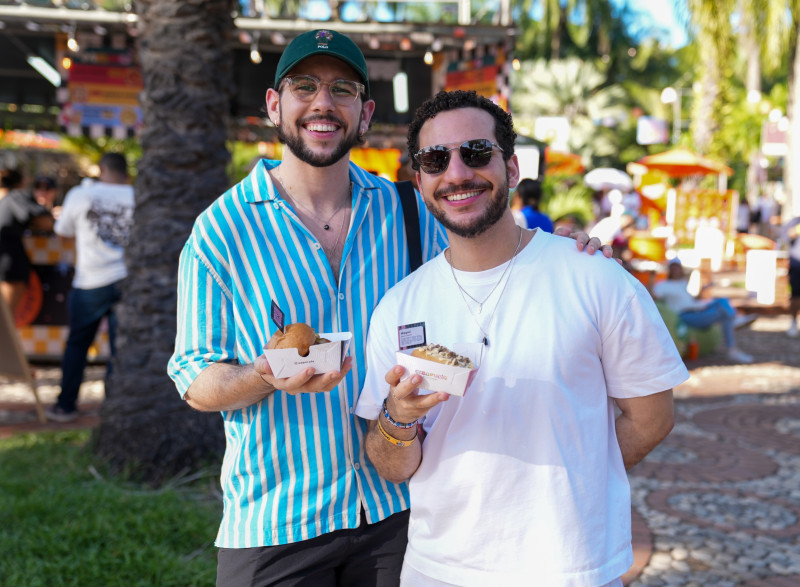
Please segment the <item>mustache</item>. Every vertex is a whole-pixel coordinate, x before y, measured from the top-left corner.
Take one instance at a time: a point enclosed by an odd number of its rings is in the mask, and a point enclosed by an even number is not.
[[[434,197],[440,199],[449,196],[449,195],[471,190],[484,190],[488,189],[491,190],[492,185],[484,182],[469,181],[456,186],[449,186],[438,189],[434,192]]]
[[[330,115],[324,115],[318,114],[309,116],[298,121],[298,125],[304,125],[308,123],[315,122],[326,122],[338,125],[342,127],[346,126],[344,122],[340,119],[334,116]]]

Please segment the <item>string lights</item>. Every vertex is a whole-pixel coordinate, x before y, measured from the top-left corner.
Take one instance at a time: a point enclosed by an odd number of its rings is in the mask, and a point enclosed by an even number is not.
[[[257,32],[253,37],[253,39],[250,48],[250,59],[253,64],[260,64],[262,61],[262,57],[258,49],[259,35]]]
[[[68,34],[67,47],[71,52],[75,53],[79,52],[80,48],[76,38],[75,31],[75,26],[73,25],[69,30]]]

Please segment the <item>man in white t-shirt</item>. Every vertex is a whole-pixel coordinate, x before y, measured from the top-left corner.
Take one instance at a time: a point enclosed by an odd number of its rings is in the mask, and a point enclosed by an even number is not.
[[[578,587],[621,585],[620,578],[632,564],[630,491],[625,470],[638,462],[666,436],[673,426],[672,388],[689,376],[649,293],[627,271],[596,256],[575,254],[572,241],[540,231],[518,228],[507,205],[509,188],[520,179],[511,116],[475,92],[442,92],[421,106],[410,126],[408,143],[425,203],[447,230],[450,248],[390,289],[372,316],[367,346],[368,373],[355,413],[371,421],[366,442],[368,456],[383,477],[396,482],[410,478],[410,525],[401,586],[480,585]],[[419,389],[422,378],[397,366],[398,328],[422,326],[428,343],[442,344],[471,357],[478,370],[463,398]]]
[[[86,363],[87,354],[103,318],[107,317],[110,349],[112,358],[115,352],[115,325],[114,306],[120,299],[119,283],[127,274],[123,256],[133,219],[134,191],[130,184],[126,160],[122,154],[110,153],[102,157],[99,166],[99,182],[86,181],[68,192],[63,203],[62,210],[53,230],[64,239],[74,239],[76,258],[75,272],[69,299],[69,333],[62,362],[62,377],[61,392],[56,403],[46,411],[47,418],[63,423],[78,418],[77,401]],[[111,368],[109,360],[106,381]]]

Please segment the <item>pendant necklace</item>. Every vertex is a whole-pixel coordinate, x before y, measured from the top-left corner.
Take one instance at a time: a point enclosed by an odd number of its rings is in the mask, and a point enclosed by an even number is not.
[[[326,222],[321,220],[304,205],[293,198],[287,185],[283,180],[279,165],[273,169],[273,173],[280,183],[290,200],[294,204],[303,210],[322,227],[325,231],[329,231],[331,227],[330,223],[335,216],[337,214],[345,207],[346,201],[333,212]],[[352,182],[350,182],[350,188],[349,193],[352,194]]]
[[[492,310],[486,323],[486,328],[488,329],[499,306],[502,296],[511,276],[511,269],[517,257],[521,245],[522,237],[522,229],[519,227],[519,237],[517,245],[513,255],[497,282],[487,296],[480,302],[472,296],[462,287],[457,278],[453,267],[452,258],[452,250],[449,248],[450,256],[448,260],[453,278],[461,294],[462,299],[473,320],[483,335],[482,344],[486,347],[490,346],[487,332],[478,320],[467,301],[467,296],[478,305],[478,312],[480,315],[483,305],[503,281],[503,286],[500,290],[496,304]]]
[[[334,263],[334,256],[336,252],[342,234],[345,221],[347,214],[343,214],[336,240],[334,243],[333,247],[330,251],[323,246],[323,249],[326,253],[332,266]]]
[[[480,314],[485,303],[492,295],[502,281],[505,275],[510,269],[512,263],[509,263],[504,270],[500,278],[488,294],[482,301],[479,301],[463,288],[458,281],[455,274],[452,263],[452,252],[450,249],[450,268],[454,279],[463,297],[465,295],[477,304],[477,313]],[[511,260],[515,258],[519,250],[522,238],[522,231],[520,227],[519,241],[518,239],[517,247]]]

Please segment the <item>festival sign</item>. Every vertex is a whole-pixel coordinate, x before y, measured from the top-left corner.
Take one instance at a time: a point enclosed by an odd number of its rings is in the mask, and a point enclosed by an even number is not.
[[[449,91],[458,90],[473,91],[490,99],[506,110],[508,110],[508,101],[499,81],[503,78],[502,72],[506,57],[503,48],[499,48],[493,53],[489,53],[480,58],[456,60],[450,63],[445,78],[445,89]]]
[[[91,49],[76,56],[68,72],[68,89],[69,99],[62,107],[60,119],[62,125],[72,134],[86,134],[87,129],[91,129],[90,134],[101,134],[104,129],[112,131],[114,135],[124,135],[141,125],[142,115],[138,97],[143,88],[142,74],[130,51],[119,51],[108,49]]]

